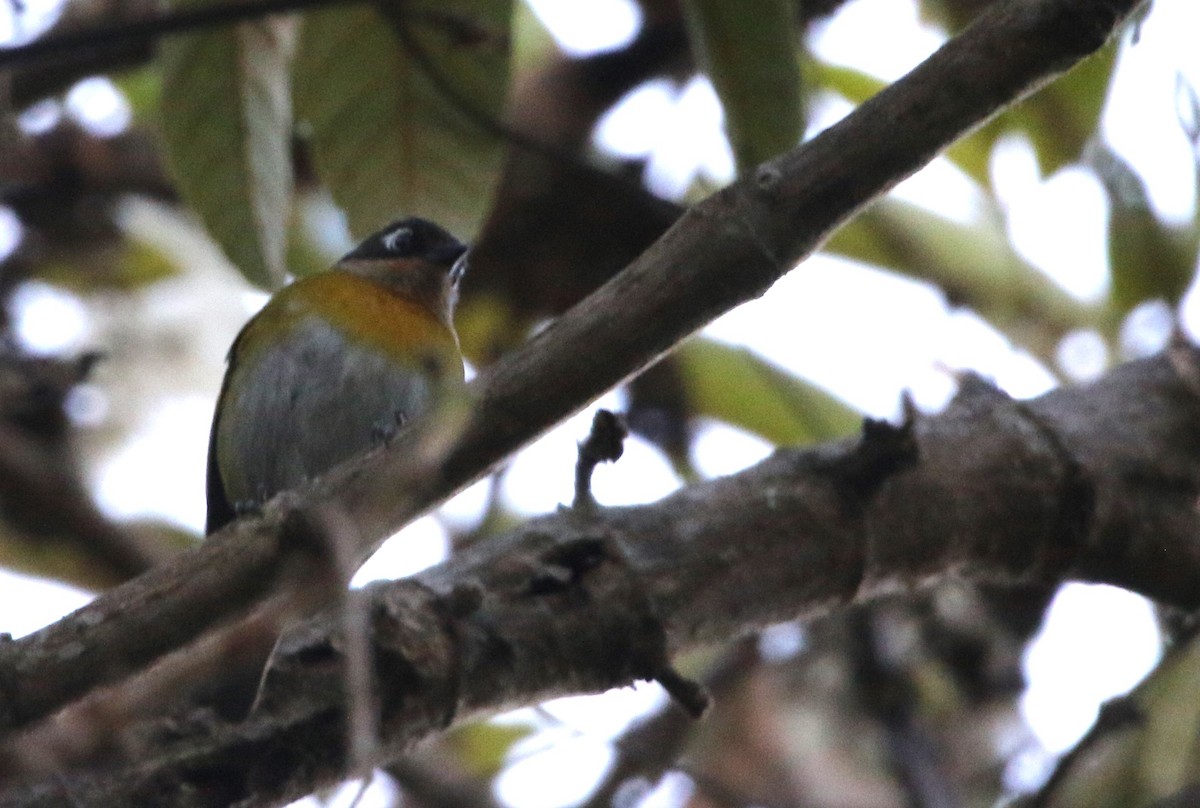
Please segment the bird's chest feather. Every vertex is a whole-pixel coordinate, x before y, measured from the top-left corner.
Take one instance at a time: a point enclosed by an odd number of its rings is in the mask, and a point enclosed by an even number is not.
[[[280,490],[292,488],[384,440],[419,413],[429,408],[446,388],[462,384],[462,367],[453,335],[434,321],[441,333],[422,322],[400,322],[399,328],[426,330],[408,334],[364,333],[332,326],[324,311],[320,316],[301,301],[281,301],[286,305],[264,313],[270,319],[250,325],[237,348],[218,430],[222,478],[232,501],[257,501]],[[265,340],[261,334],[272,329],[286,333],[286,339]],[[375,327],[368,318],[365,327]]]

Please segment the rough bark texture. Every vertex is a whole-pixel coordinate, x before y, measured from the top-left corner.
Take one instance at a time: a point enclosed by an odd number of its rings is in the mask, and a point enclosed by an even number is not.
[[[1194,505],[1200,486],[1200,351],[1182,344],[1155,358],[1124,365],[1096,383],[1056,391],[1030,402],[1017,402],[972,377],[945,413],[895,426],[868,421],[861,438],[809,449],[783,450],[743,473],[689,487],[651,506],[558,512],[475,547],[413,579],[372,587],[369,618],[378,738],[369,763],[388,760],[422,737],[463,717],[570,693],[594,692],[644,679],[672,680],[670,654],[780,620],[823,611],[892,590],[912,590],[951,576],[1003,584],[1059,581],[1074,577],[1128,586],[1165,602],[1193,609],[1200,600],[1200,517]],[[353,768],[346,753],[346,646],[336,609],[289,633],[279,648],[254,712],[243,722],[158,720],[124,733],[120,766],[8,791],[5,805],[98,804],[210,805],[282,803],[345,777]],[[9,772],[38,763],[53,728],[33,732],[0,757]]]

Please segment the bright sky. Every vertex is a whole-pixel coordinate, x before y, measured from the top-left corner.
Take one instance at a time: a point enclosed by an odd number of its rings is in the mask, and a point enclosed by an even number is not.
[[[894,416],[902,390],[911,390],[920,406],[936,409],[954,392],[944,367],[978,369],[1017,396],[1035,396],[1053,384],[1049,374],[971,315],[950,312],[936,290],[839,261],[815,258],[785,278],[761,299],[730,313],[705,330],[711,336],[749,346],[774,362],[827,386],[872,415]],[[1101,701],[1128,689],[1157,661],[1158,646],[1153,617],[1143,599],[1108,587],[1070,585],[1056,599],[1045,629],[1027,655],[1030,686],[1023,709],[1039,741],[1052,752],[1066,749],[1087,729]],[[210,372],[189,382],[190,392],[164,400],[139,428],[139,438],[97,474],[99,498],[117,516],[157,514],[196,528],[201,524],[206,433],[220,373],[219,356],[240,323],[262,299],[229,300],[229,271],[214,257],[202,284],[170,287],[161,296],[184,300],[213,294],[202,310],[229,314],[212,332]],[[1191,216],[1193,155],[1177,124],[1177,74],[1200,87],[1200,52],[1193,44],[1200,27],[1200,5],[1191,0],[1158,0],[1136,46],[1127,55],[1104,124],[1104,135],[1146,178],[1154,207],[1172,221]],[[1090,298],[1103,291],[1106,269],[1102,246],[1105,206],[1095,180],[1086,171],[1070,170],[1043,181],[1024,143],[1008,143],[993,163],[1005,203],[1012,206],[1011,229],[1021,251],[1073,293]],[[604,120],[596,138],[606,149],[649,158],[648,181],[660,193],[679,193],[698,174],[720,182],[732,175],[732,160],[721,133],[721,110],[707,81],[695,80],[680,88],[659,81],[638,89]],[[609,739],[633,716],[661,698],[654,687],[551,704],[559,724],[526,710],[518,717],[548,726],[548,735],[518,751],[522,761],[500,780],[500,796],[515,805],[551,808],[572,802],[603,769]],[[819,54],[894,79],[938,47],[940,38],[919,23],[910,1],[852,0],[816,39]],[[509,473],[505,489],[515,506],[528,513],[545,512],[568,500],[575,442],[586,433],[590,415],[584,413],[527,451]],[[529,0],[566,50],[583,53],[618,45],[636,33],[639,13],[629,0]],[[28,342],[50,352],[80,347],[100,333],[75,298],[38,284],[14,299],[16,318]],[[678,485],[662,457],[635,439],[618,465],[597,471],[596,494],[606,504],[652,501]],[[22,635],[83,602],[83,595],[65,591],[49,600],[41,583],[0,572],[0,586],[10,595],[0,606],[0,629]],[[52,105],[28,114],[26,124],[34,128],[67,113],[101,131],[118,131],[128,120],[128,108],[107,81],[82,82],[69,96],[65,110]],[[402,574],[436,562],[444,552],[444,530],[428,518],[410,528],[360,575],[360,580]],[[976,191],[943,161],[904,184],[898,193],[952,216],[975,210]],[[770,447],[727,426],[707,427],[696,453],[703,471],[728,474],[763,457]],[[128,214],[132,229],[185,243],[191,236],[152,209],[134,204]],[[446,507],[444,519],[468,518],[483,502],[479,485]],[[1033,751],[1013,771],[1014,782],[1035,782],[1046,760]],[[1085,335],[1076,340],[1077,368],[1100,367]],[[818,117],[823,126],[846,111],[845,105],[832,100]],[[1152,318],[1142,337],[1151,350],[1165,335]],[[9,212],[0,209],[0,248],[14,233]],[[1194,332],[1199,315],[1194,295],[1184,309]],[[688,784],[672,781],[657,796],[664,801]],[[189,331],[186,312],[170,312]],[[54,8],[47,0],[37,0],[34,10]],[[1054,221],[1054,238],[1046,238],[1046,221]],[[188,243],[189,254],[211,248]]]

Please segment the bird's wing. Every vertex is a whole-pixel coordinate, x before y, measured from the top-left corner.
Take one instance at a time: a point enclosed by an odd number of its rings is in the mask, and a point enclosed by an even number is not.
[[[209,443],[207,475],[207,512],[205,534],[209,535],[219,530],[235,518],[236,514],[227,496],[217,463],[216,452],[216,439],[219,414],[214,417]]]
[[[239,333],[232,344],[227,356],[227,367],[215,409],[210,434],[207,459],[207,478],[206,485],[207,509],[205,535],[211,535],[236,518],[237,514],[233,504],[229,500],[217,459],[217,438],[221,414],[230,383],[235,367],[238,348],[249,326],[248,323]]]

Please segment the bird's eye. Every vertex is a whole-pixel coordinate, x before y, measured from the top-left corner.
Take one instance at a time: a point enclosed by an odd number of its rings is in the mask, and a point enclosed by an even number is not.
[[[405,253],[409,252],[413,238],[413,232],[411,228],[407,226],[401,226],[390,232],[385,234],[381,238],[381,243],[385,250],[392,253]]]
[[[460,283],[468,268],[468,253],[464,252],[455,262],[452,266],[449,272],[449,278],[453,286],[457,286]]]

